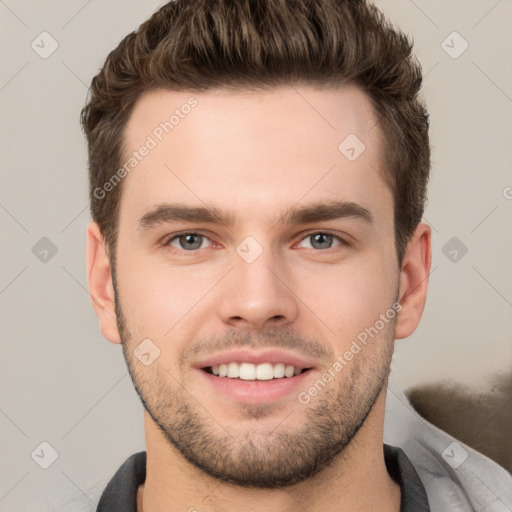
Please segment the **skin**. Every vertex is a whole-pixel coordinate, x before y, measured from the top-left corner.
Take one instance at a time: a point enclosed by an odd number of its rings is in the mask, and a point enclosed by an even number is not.
[[[193,96],[199,103],[123,181],[116,255],[116,290],[112,283],[112,268],[100,229],[93,221],[88,228],[88,274],[90,291],[103,336],[113,343],[121,343],[133,381],[146,406],[145,417],[147,477],[138,494],[138,511],[188,510],[194,507],[200,511],[293,511],[299,504],[306,510],[346,511],[380,510],[397,512],[400,507],[400,489],[386,471],[382,448],[387,379],[395,339],[410,336],[419,323],[425,304],[431,260],[431,233],[428,225],[420,222],[408,245],[403,264],[399,268],[394,244],[393,195],[382,178],[381,155],[385,147],[368,97],[355,86],[323,90],[305,86],[283,87],[256,93],[217,91],[193,93],[158,90],[144,95],[136,104],[126,131],[126,147],[132,151],[141,146],[155,127]],[[193,363],[221,348],[278,346],[315,362],[299,389],[275,401],[244,404],[213,389]],[[139,219],[161,202],[228,209],[236,219],[234,226],[179,221],[160,223],[147,230],[139,229]],[[281,218],[291,207],[335,200],[358,202],[372,214],[373,224],[351,217],[287,226]],[[350,346],[356,337],[389,310],[397,297],[402,309],[308,404],[299,403],[297,392],[309,389]],[[362,139],[367,149],[354,161],[349,161],[337,148],[350,133]],[[292,473],[323,445],[329,445],[323,466],[299,478]],[[133,352],[142,340],[150,338],[161,354],[150,366],[142,365]],[[236,248],[249,235],[262,247],[262,254],[250,264],[238,255]],[[189,230],[204,235],[201,248],[191,251],[180,246],[178,238],[165,245],[172,236]],[[319,248],[309,235],[328,230],[344,241],[333,237],[331,248]],[[290,479],[273,488],[262,484],[265,475],[281,476],[287,471]],[[234,480],[261,477],[259,487]],[[187,420],[200,430],[186,431]],[[205,441],[194,455],[193,443]]]

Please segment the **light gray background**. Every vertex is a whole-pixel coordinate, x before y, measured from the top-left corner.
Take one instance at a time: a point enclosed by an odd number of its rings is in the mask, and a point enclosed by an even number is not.
[[[162,4],[154,0],[46,0],[0,0],[2,64],[0,73],[1,145],[0,227],[1,235],[0,312],[2,320],[0,426],[0,511],[29,510],[22,504],[26,496],[78,492],[100,479],[110,477],[127,456],[144,448],[142,410],[126,370],[120,347],[102,339],[87,291],[85,264],[85,238],[88,214],[86,148],[79,124],[79,112],[84,103],[88,85],[111,49]],[[403,390],[415,384],[450,378],[482,389],[496,372],[512,370],[512,59],[512,0],[414,0],[376,1],[389,18],[415,38],[415,48],[425,74],[424,95],[430,112],[433,166],[428,207],[424,218],[433,228],[433,270],[425,313],[419,328],[409,339],[398,341],[390,387]],[[45,471],[30,457],[43,440],[51,444],[60,457]],[[33,246],[45,236],[57,246],[57,253],[43,263],[32,252]],[[469,249],[463,257],[452,263],[442,249],[455,236]],[[33,41],[48,50],[50,42],[41,33],[46,30],[58,43],[57,50],[45,60],[30,47]],[[468,42],[469,48],[457,58],[447,54],[461,51],[463,42],[454,30]]]

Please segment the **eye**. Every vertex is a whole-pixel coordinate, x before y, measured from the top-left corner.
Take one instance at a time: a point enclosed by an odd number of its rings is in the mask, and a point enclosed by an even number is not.
[[[178,249],[188,251],[192,251],[203,248],[203,241],[211,241],[207,237],[198,233],[188,232],[173,236],[164,244]]]
[[[343,239],[338,236],[328,232],[313,232],[304,237],[301,242],[304,241],[309,241],[310,245],[309,248],[317,249],[322,250],[329,249],[333,246],[333,242],[337,240],[339,243],[334,246],[343,245],[348,245]]]

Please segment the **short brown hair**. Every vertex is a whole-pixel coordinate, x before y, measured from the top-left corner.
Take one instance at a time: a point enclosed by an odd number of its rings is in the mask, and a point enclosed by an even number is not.
[[[400,266],[408,242],[423,215],[430,169],[429,122],[427,111],[418,96],[422,81],[421,67],[412,53],[413,44],[405,34],[394,28],[374,5],[365,0],[174,0],[163,6],[134,32],[126,36],[108,56],[102,69],[93,79],[87,104],[82,111],[81,120],[88,142],[91,214],[104,235],[109,251],[114,259],[122,183],[110,190],[107,200],[97,198],[94,191],[103,186],[115,173],[122,161],[124,129],[136,102],[144,92],[158,88],[181,91],[204,91],[215,88],[256,90],[286,85],[302,84],[332,88],[349,83],[359,86],[370,98],[384,136],[383,175],[394,195],[395,246]]]

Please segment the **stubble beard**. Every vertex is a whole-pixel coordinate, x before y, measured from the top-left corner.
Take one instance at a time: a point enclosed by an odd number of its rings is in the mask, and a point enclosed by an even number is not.
[[[223,427],[223,417],[214,417],[209,413],[208,403],[202,403],[188,392],[186,380],[177,379],[155,361],[150,367],[146,367],[134,356],[134,349],[141,340],[131,335],[116,292],[116,311],[125,360],[135,388],[145,409],[171,446],[177,449],[185,459],[207,474],[219,480],[240,486],[267,489],[283,488],[312,478],[344,454],[370,413],[382,390],[387,384],[393,348],[395,321],[389,323],[379,336],[338,373],[307,405],[296,403],[291,411],[278,411],[273,405],[263,404],[237,407],[238,412],[246,420],[251,418],[256,422],[273,414],[275,418],[274,426],[266,431],[259,428],[252,428],[233,434]],[[293,431],[289,431],[290,424],[297,425]],[[286,336],[286,331],[274,331]]]

